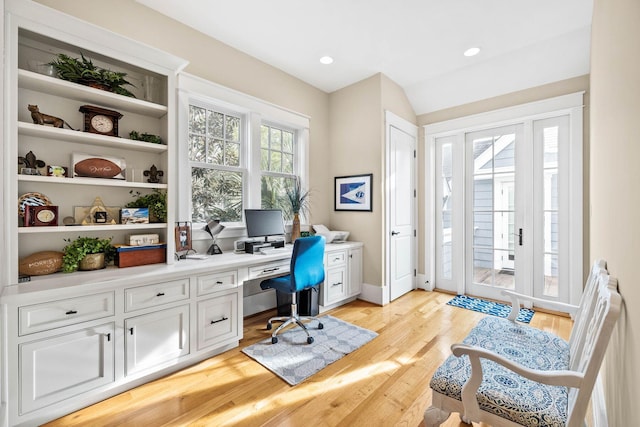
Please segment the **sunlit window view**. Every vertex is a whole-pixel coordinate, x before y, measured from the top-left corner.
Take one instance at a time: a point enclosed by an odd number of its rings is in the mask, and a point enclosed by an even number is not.
[[[227,114],[198,106],[191,105],[189,109],[189,158],[191,166],[192,184],[192,222],[206,222],[212,219],[218,219],[224,222],[235,222],[242,221],[243,197],[243,171],[241,167],[241,137],[242,121],[241,117]]]
[[[290,203],[287,197],[287,188],[291,188],[295,183],[295,135],[293,131],[262,124],[261,129],[261,208],[266,209],[282,209],[285,220],[291,220],[293,216]]]
[[[543,238],[544,244],[544,285],[543,294],[546,296],[555,297],[559,296],[558,281],[558,165],[558,156],[559,126],[544,127],[542,134],[544,150],[543,158],[544,220]]]
[[[515,288],[514,273],[515,254],[514,250],[515,234],[514,220],[515,208],[515,133],[497,134],[488,137],[474,138],[472,142],[473,156],[473,206],[473,279],[475,283],[510,289]]]

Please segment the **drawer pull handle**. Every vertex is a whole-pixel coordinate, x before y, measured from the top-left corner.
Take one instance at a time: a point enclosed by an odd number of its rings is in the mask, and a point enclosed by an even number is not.
[[[332,286],[337,286],[342,284],[342,282],[335,282],[337,283],[333,283]]]
[[[158,297],[163,296],[166,294],[162,292],[158,292],[156,296]]]
[[[70,310],[65,313],[66,315],[70,315],[77,314],[77,311],[73,310]]]
[[[110,342],[111,336],[111,334],[109,333],[107,333],[106,336],[108,342]]]
[[[213,324],[218,323],[223,321],[228,320],[228,318],[223,316],[221,319],[217,320],[212,320],[210,324]]]
[[[336,257],[332,260],[335,261],[340,261],[341,259],[341,257]]]
[[[275,268],[268,269],[264,269],[263,272],[263,273],[267,273],[279,270],[281,268],[277,267],[273,267]]]
[[[133,335],[134,331],[134,328],[132,327],[128,330],[130,331],[130,335]]]
[[[221,285],[224,283],[221,281],[216,281],[216,284]]]

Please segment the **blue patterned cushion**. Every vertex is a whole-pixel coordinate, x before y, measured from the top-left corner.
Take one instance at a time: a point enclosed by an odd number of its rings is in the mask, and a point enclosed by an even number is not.
[[[481,359],[484,377],[477,394],[479,406],[483,410],[526,426],[565,426],[568,406],[568,391],[566,387],[544,385],[527,379],[489,360]],[[568,369],[569,361],[569,348],[567,342],[553,335],[528,326],[514,323],[508,320],[490,316],[481,320],[465,339],[463,343],[488,349],[530,368],[544,370]],[[431,388],[435,391],[461,401],[461,390],[471,373],[471,367],[467,356],[457,357],[451,355],[436,371],[430,383]]]

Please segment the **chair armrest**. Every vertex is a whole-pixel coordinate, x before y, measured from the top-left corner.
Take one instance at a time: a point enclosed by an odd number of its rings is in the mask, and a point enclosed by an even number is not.
[[[512,306],[508,319],[512,321],[515,321],[519,313],[520,307],[520,300],[524,300],[534,302],[543,303],[555,310],[569,313],[573,318],[579,307],[580,306],[546,300],[522,294],[507,290],[502,290],[502,295],[506,296],[510,299]]]
[[[480,409],[476,396],[478,389],[482,382],[483,374],[480,359],[483,358],[493,361],[522,376],[531,380],[545,384],[551,385],[572,387],[579,388],[583,381],[584,377],[581,373],[567,370],[543,371],[531,369],[503,357],[489,350],[478,347],[465,344],[453,344],[451,348],[454,355],[457,357],[464,355],[468,355],[471,366],[471,375],[463,386],[461,394],[464,411],[463,420],[471,421],[479,419]]]

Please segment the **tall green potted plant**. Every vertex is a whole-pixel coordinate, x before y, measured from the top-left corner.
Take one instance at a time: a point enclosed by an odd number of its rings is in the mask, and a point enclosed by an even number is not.
[[[297,176],[294,182],[295,183],[286,189],[287,195],[290,202],[293,215],[292,229],[291,234],[291,240],[292,242],[301,236],[300,228],[300,221],[299,214],[301,213],[306,216],[308,213],[310,201],[309,195],[311,191],[303,191],[302,185],[300,180]]]

